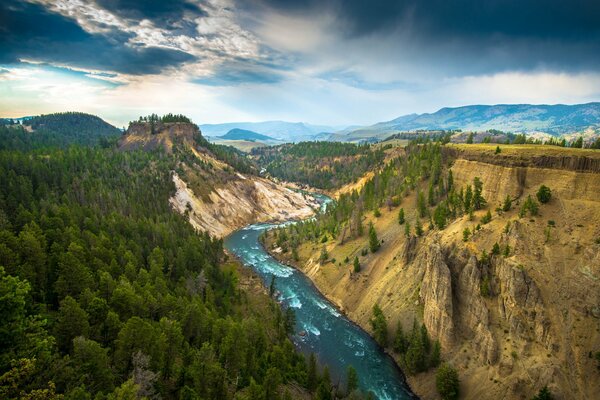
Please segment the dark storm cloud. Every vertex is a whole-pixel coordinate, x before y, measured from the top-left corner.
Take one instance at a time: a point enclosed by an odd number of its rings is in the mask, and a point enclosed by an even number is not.
[[[317,15],[325,10],[336,16],[336,31],[340,32],[342,40],[351,40],[372,36],[385,40],[402,33],[419,46],[423,46],[423,53],[444,48],[452,50],[449,54],[439,53],[444,56],[452,56],[457,60],[464,56],[469,57],[468,61],[477,56],[490,57],[489,62],[480,59],[482,73],[487,68],[495,69],[493,64],[497,62],[496,69],[527,69],[541,66],[559,69],[597,69],[600,59],[600,0],[547,0],[543,1],[531,0],[371,0],[257,0],[253,4],[259,4],[286,14],[307,15]],[[478,66],[465,66],[476,70]]]
[[[488,0],[484,1],[468,0],[373,0],[369,1],[357,0],[258,0],[262,3],[283,11],[302,13],[312,10],[325,9],[335,10],[348,24],[348,33],[356,35],[366,34],[385,30],[403,21],[411,20],[422,33],[438,36],[447,34],[461,36],[501,34],[516,37],[525,37],[587,39],[590,34],[598,36],[600,29],[598,22],[600,15],[600,2],[593,0],[547,0],[543,1],[531,0]]]
[[[4,1],[0,5],[0,64],[17,63],[19,59],[27,59],[51,63],[64,64],[74,67],[134,74],[145,74],[158,73],[167,67],[176,66],[194,59],[192,55],[180,51],[155,47],[130,46],[125,44],[130,37],[128,34],[115,30],[105,34],[91,34],[83,30],[75,21],[48,11],[39,5],[23,3],[8,4]]]

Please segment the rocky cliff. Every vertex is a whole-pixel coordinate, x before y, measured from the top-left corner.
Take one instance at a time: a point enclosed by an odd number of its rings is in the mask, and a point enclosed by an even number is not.
[[[380,250],[365,257],[359,275],[331,263],[322,264],[318,261],[321,245],[310,244],[299,248],[300,260],[296,265],[307,273],[320,289],[355,321],[369,331],[372,305],[378,302],[387,318],[391,338],[399,320],[407,327],[415,317],[425,324],[430,334],[441,342],[443,358],[459,369],[462,399],[530,398],[546,384],[557,399],[595,399],[600,392],[600,376],[590,352],[600,351],[600,242],[600,175],[597,168],[598,153],[583,161],[578,154],[572,160],[567,156],[534,159],[527,164],[528,154],[510,154],[490,160],[493,151],[485,157],[466,156],[460,151],[451,150],[445,156],[454,157],[452,170],[456,187],[465,186],[478,176],[483,182],[483,194],[493,215],[492,221],[475,229],[485,211],[476,212],[472,222],[467,215],[454,220],[442,231],[427,231],[423,237],[405,239],[403,227],[397,224],[397,210],[382,209],[380,218],[368,215],[365,224],[373,220],[382,243]],[[518,209],[526,197],[534,194],[542,183],[552,188],[552,201],[540,207],[539,216],[519,218]],[[331,257],[340,260],[353,257],[366,247],[366,237],[351,241],[329,243],[326,248]],[[437,399],[433,372],[408,377],[412,387],[424,399]],[[408,220],[414,220],[414,194],[403,200]],[[508,195],[513,201],[514,208],[507,212],[494,211]],[[467,242],[462,241],[465,227],[474,232]],[[490,255],[494,243],[499,243],[502,254]]]
[[[146,122],[132,122],[118,144],[121,150],[151,150],[161,147],[169,154],[173,154],[177,147],[178,172],[173,171],[173,180],[176,190],[170,201],[175,210],[187,216],[191,224],[199,230],[207,232],[216,237],[223,237],[235,230],[251,223],[305,218],[313,214],[318,205],[315,199],[310,196],[293,191],[284,186],[255,175],[239,173],[231,166],[220,160],[208,149],[199,145],[197,139],[201,134],[197,125],[189,123],[166,123],[158,122],[153,125]]]
[[[124,150],[132,150],[136,149],[151,150],[159,147],[163,147],[167,153],[172,153],[173,144],[177,142],[182,143],[192,143],[195,136],[201,134],[197,125],[190,123],[177,122],[169,123],[158,122],[152,125],[146,122],[132,122],[127,130],[120,140],[119,143],[120,148]]]

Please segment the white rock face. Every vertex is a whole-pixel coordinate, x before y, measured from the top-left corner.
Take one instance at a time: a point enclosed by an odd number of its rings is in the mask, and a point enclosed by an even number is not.
[[[182,214],[188,213],[189,221],[196,229],[205,231],[216,237],[223,237],[237,229],[254,222],[281,221],[292,219],[302,219],[313,215],[319,204],[313,197],[296,192],[263,178],[255,177],[244,177],[239,180],[228,182],[226,186],[217,188],[210,193],[208,202],[198,198],[183,180],[174,172],[173,178],[177,191],[170,201],[173,208]]]

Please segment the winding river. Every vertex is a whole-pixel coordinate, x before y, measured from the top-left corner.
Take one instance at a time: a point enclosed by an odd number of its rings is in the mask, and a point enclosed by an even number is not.
[[[371,391],[377,399],[412,399],[416,398],[406,383],[402,374],[389,356],[385,354],[369,335],[339,312],[316,288],[309,279],[297,270],[279,262],[265,251],[259,241],[260,234],[265,230],[278,226],[278,224],[257,224],[248,226],[233,233],[225,239],[225,248],[239,258],[243,264],[252,268],[260,275],[266,285],[270,284],[272,276],[276,276],[275,283],[280,299],[285,305],[294,308],[296,316],[296,332],[305,331],[305,336],[295,334],[292,338],[298,348],[305,354],[315,352],[320,364],[328,364],[334,383],[345,380],[347,366],[352,365],[358,373],[360,388],[366,392]],[[331,200],[325,196],[315,195],[321,202],[323,210]]]

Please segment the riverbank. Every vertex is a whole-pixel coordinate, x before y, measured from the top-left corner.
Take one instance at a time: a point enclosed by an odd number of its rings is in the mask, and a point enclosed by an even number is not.
[[[306,277],[317,291],[326,298],[352,323],[368,334],[373,338],[371,327],[367,319],[357,319],[353,317],[342,301],[331,293],[330,286],[325,280],[319,278],[323,274],[317,274],[318,271],[310,268],[306,269],[306,265],[294,260],[291,255],[291,252],[282,252],[280,248],[274,246],[274,241],[272,236],[265,236],[260,242],[264,251],[281,263],[295,269]],[[380,347],[381,351],[385,353],[393,362],[395,366],[400,372],[408,387],[414,392],[415,396],[423,400],[434,399],[439,399],[435,384],[435,375],[432,370],[427,372],[416,375],[408,375],[403,372],[397,355],[387,349]],[[348,274],[352,275],[349,271]]]
[[[352,365],[357,370],[361,389],[373,392],[378,399],[412,399],[416,398],[393,359],[380,348],[364,329],[347,318],[329,301],[324,297],[307,277],[295,269],[279,262],[268,254],[259,242],[259,236],[265,230],[279,226],[271,224],[255,224],[237,231],[225,238],[225,248],[258,274],[265,286],[269,286],[274,276],[275,291],[279,293],[278,300],[283,306],[292,308],[296,316],[296,332],[304,331],[304,335],[294,335],[291,339],[301,352],[306,354],[315,353],[320,364],[328,366],[333,380],[342,382],[342,388],[348,366]]]

